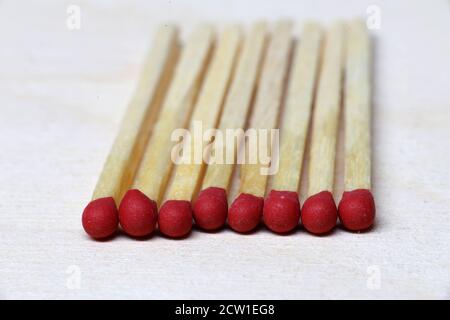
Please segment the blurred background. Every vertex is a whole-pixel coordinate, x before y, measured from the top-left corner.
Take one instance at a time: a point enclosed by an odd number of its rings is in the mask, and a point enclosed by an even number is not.
[[[419,1],[371,1],[291,0],[264,1],[112,0],[44,0],[36,1],[0,0],[0,253],[0,298],[276,298],[449,298],[450,290],[449,220],[450,202],[450,125],[450,2],[445,0]],[[374,37],[374,82],[373,86],[374,122],[374,190],[377,201],[378,227],[366,235],[355,235],[338,230],[328,238],[318,238],[299,232],[289,237],[278,237],[264,231],[247,238],[225,231],[213,236],[197,232],[183,243],[158,237],[144,243],[120,237],[108,243],[93,242],[86,238],[81,228],[80,218],[83,207],[89,199],[135,85],[156,27],[160,24],[170,22],[178,24],[184,38],[198,22],[208,21],[220,27],[226,23],[239,23],[246,27],[255,20],[289,18],[295,22],[297,36],[305,20],[317,20],[327,25],[338,19],[351,19],[357,17],[365,19]],[[375,269],[381,274],[380,286],[370,287],[368,278]]]

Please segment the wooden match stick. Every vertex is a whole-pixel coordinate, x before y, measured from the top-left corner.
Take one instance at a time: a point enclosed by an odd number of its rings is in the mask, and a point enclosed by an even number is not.
[[[323,234],[329,232],[335,227],[337,219],[337,209],[333,197],[335,159],[341,98],[341,84],[343,72],[344,32],[342,23],[337,23],[326,33],[325,48],[320,75],[313,118],[308,179],[308,197],[303,206],[301,214],[302,225],[310,232],[316,234]]]
[[[176,68],[175,74],[154,129],[148,143],[132,189],[127,191],[119,207],[119,217],[120,223],[125,232],[132,236],[140,237],[148,235],[154,230],[157,220],[157,204],[161,201],[172,166],[171,151],[175,144],[171,139],[171,135],[174,130],[187,126],[193,106],[203,79],[204,72],[207,67],[214,37],[212,29],[206,24],[194,31],[181,55],[179,63]]]
[[[266,37],[266,24],[261,22],[254,24],[244,44],[229,91],[226,98],[218,128],[223,133],[227,129],[239,129],[243,130],[250,108],[252,99],[255,89],[257,79],[260,72],[263,57],[265,49]],[[207,167],[204,179],[202,185],[202,190],[193,205],[194,217],[196,225],[206,230],[214,230],[223,226],[226,221],[228,209],[227,196],[227,192],[231,179],[236,158],[236,151],[239,147],[242,137],[238,137],[238,146],[229,141],[222,145],[213,144],[212,151],[216,154],[229,155],[230,159],[234,159],[233,163],[210,163]]]
[[[116,205],[121,199],[123,193],[131,184],[142,156],[153,125],[172,75],[177,60],[178,50],[178,30],[173,26],[167,25],[160,28],[156,33],[154,43],[149,54],[133,97],[129,104],[116,139],[112,147],[94,191],[92,200],[83,211],[82,223],[86,232],[93,238],[105,238],[116,232],[119,219]]]
[[[240,43],[240,29],[234,25],[226,29],[219,41],[212,60],[211,65],[208,70],[200,94],[190,121],[190,134],[194,132],[195,126],[201,123],[203,132],[216,127],[233,72]],[[191,202],[193,196],[198,187],[202,172],[205,166],[203,162],[197,164],[194,159],[195,153],[194,148],[200,144],[195,142],[193,137],[191,141],[190,163],[177,165],[174,170],[172,181],[166,193],[166,200],[160,209],[158,223],[160,231],[167,236],[179,238],[188,234],[191,229],[193,216]],[[207,146],[207,142],[200,141],[203,148]]]
[[[370,122],[371,116],[370,95],[370,71],[371,51],[369,34],[363,21],[355,21],[349,24],[348,33],[346,64],[345,99],[345,179],[345,191],[339,205],[339,216],[342,223],[348,230],[357,231],[367,229],[372,226],[375,216],[375,203],[371,191],[371,155]]]
[[[270,42],[265,60],[249,127],[254,130],[265,129],[270,137],[270,130],[275,128],[281,103],[283,91],[288,69],[291,50],[293,40],[291,32],[292,26],[290,22],[286,21],[280,21],[276,26],[272,38]],[[263,199],[265,192],[268,175],[260,173],[262,168],[268,169],[268,165],[260,163],[258,158],[258,163],[254,164],[245,164],[241,166],[240,193],[231,206],[228,215],[228,222],[231,228],[238,232],[248,232],[254,229],[259,223],[261,219],[263,211]],[[251,150],[247,148],[248,152],[255,152],[259,155],[261,146],[258,141],[258,150]],[[258,131],[259,139],[262,132]],[[270,146],[268,152],[271,153]]]
[[[320,27],[314,23],[308,23],[304,27],[293,59],[285,106],[280,123],[280,136],[279,169],[272,179],[272,189],[264,202],[263,219],[267,227],[276,233],[286,233],[297,227],[300,216],[300,206],[298,196],[298,191],[309,124],[315,86],[320,58],[322,32]]]

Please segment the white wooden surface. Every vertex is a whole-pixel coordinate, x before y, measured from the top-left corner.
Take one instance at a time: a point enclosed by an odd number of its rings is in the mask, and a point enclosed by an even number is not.
[[[449,1],[330,1],[203,1],[30,1],[2,0],[0,4],[0,216],[0,298],[401,298],[450,298],[450,93],[450,5]],[[370,233],[352,234],[338,229],[328,237],[314,237],[301,230],[289,236],[276,236],[263,229],[250,236],[242,236],[227,230],[213,234],[194,232],[185,240],[175,241],[156,236],[146,241],[135,241],[121,235],[109,242],[90,241],[82,230],[80,219],[82,210],[88,201],[133,89],[156,25],[165,20],[179,22],[184,35],[199,21],[208,20],[220,23],[229,21],[249,23],[257,18],[293,17],[296,21],[296,35],[304,19],[315,19],[327,23],[334,19],[364,16],[369,4],[377,4],[381,10],[381,30],[375,31],[374,138],[374,191],[377,202],[377,225]],[[69,31],[66,26],[67,8],[71,3],[81,7],[81,30]]]

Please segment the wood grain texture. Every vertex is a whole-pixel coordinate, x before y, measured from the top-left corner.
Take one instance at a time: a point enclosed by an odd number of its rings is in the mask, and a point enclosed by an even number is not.
[[[333,192],[337,137],[338,131],[338,125],[341,103],[341,95],[343,71],[343,64],[345,44],[345,34],[344,25],[339,22],[333,25],[326,33],[324,51],[316,97],[313,117],[311,138],[308,181],[308,197],[322,191],[328,191]]]
[[[320,59],[322,32],[321,27],[314,23],[307,23],[304,27],[298,42],[292,64],[292,70],[290,74],[286,96],[286,102],[279,126],[280,129],[279,171],[273,176],[271,186],[275,190],[298,191],[299,187],[304,155],[305,151],[315,87]]]
[[[364,189],[371,189],[371,141],[370,137],[371,113],[371,92],[370,88],[371,84],[370,65],[371,57],[370,38],[366,27],[363,21],[356,20],[350,23],[348,27],[348,35],[346,59],[345,96],[344,95],[345,133],[345,190]]]
[[[218,128],[223,133],[228,129],[243,129],[251,107],[251,101],[255,91],[257,79],[259,75],[266,44],[266,31],[267,27],[264,22],[258,22],[253,25],[246,38],[240,58],[237,66],[236,73],[227,96]],[[236,136],[236,143],[227,143],[220,145],[213,144],[211,152],[214,154],[221,154],[233,160],[230,164],[225,161],[221,163],[212,163],[208,165],[202,185],[202,189],[213,186],[227,190],[230,184],[236,160],[236,153],[241,142],[242,136]],[[216,149],[221,147],[221,151]]]
[[[191,134],[191,149],[189,153],[189,163],[184,163],[176,165],[173,175],[172,182],[169,186],[166,195],[166,199],[177,200],[186,200],[190,201],[198,188],[205,166],[205,162],[197,163],[198,160],[202,161],[202,158],[196,160],[196,152],[202,157],[201,150],[205,149],[210,141],[200,141],[197,145],[195,141],[195,126],[200,124],[202,130],[200,131],[201,137],[207,130],[216,128],[227,91],[232,78],[241,38],[240,28],[233,26],[227,28],[224,32],[218,44],[212,59],[211,65],[208,69],[201,91],[190,121],[189,131]],[[199,146],[203,147],[200,151],[194,149]]]
[[[192,109],[203,79],[204,73],[206,69],[211,51],[214,36],[212,28],[208,25],[203,25],[194,31],[187,43],[183,51],[173,79],[163,105],[154,129],[154,133],[150,138],[140,166],[134,182],[134,187],[142,191],[150,198],[160,203],[162,199],[172,166],[171,152],[175,144],[171,139],[172,132],[179,128],[183,128],[187,126]]]
[[[450,210],[450,173],[448,161],[450,153],[450,109],[448,90],[450,63],[450,44],[446,30],[450,30],[450,14],[447,1],[420,2],[380,0],[376,2],[381,10],[381,28],[371,30],[373,49],[373,70],[372,191],[377,201],[377,223],[370,232],[359,234],[349,233],[339,228],[326,237],[313,237],[301,228],[288,236],[275,235],[262,227],[251,235],[241,236],[227,229],[212,234],[194,230],[188,239],[173,241],[156,235],[144,241],[133,240],[121,234],[107,242],[90,241],[81,228],[80,215],[93,190],[139,79],[154,32],[161,23],[172,20],[179,25],[183,42],[199,21],[213,21],[220,28],[231,21],[240,22],[247,31],[255,19],[289,17],[295,21],[294,35],[298,36],[305,20],[314,19],[325,26],[339,18],[366,17],[367,2],[315,0],[312,7],[298,1],[247,1],[227,0],[225,5],[218,6],[216,1],[70,1],[81,6],[81,30],[68,30],[65,24],[67,2],[41,1],[2,1],[0,13],[0,36],[2,43],[0,54],[0,184],[0,299],[367,299],[448,299],[450,295],[450,220],[447,215]],[[337,166],[335,175],[344,177],[343,166]]]
[[[143,154],[155,120],[159,112],[163,99],[172,76],[173,70],[176,63],[178,48],[178,32],[175,26],[166,25],[161,27],[156,34],[154,42],[144,67],[137,87],[126,112],[116,139],[109,154],[93,194],[93,199],[112,196],[118,205],[124,193],[128,189],[132,182]]]
[[[267,148],[268,157],[272,156],[270,147],[272,138],[270,130],[275,129],[278,119],[279,111],[281,106],[284,87],[286,80],[292,46],[292,23],[288,21],[280,21],[276,25],[268,47],[260,80],[259,81],[256,97],[248,127],[253,130],[265,129],[267,134],[266,141],[269,145]],[[261,163],[259,157],[256,164],[246,163],[241,166],[241,171],[239,193],[247,193],[262,197],[264,196],[268,177],[268,174],[262,174],[261,169],[269,166]],[[246,148],[245,157],[250,156],[256,152],[260,155],[261,142],[264,137],[262,136],[263,132],[258,131],[257,150],[251,149],[251,143],[246,143]]]

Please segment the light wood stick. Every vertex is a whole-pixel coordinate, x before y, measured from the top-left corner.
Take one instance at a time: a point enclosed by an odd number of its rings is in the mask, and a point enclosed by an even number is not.
[[[273,176],[272,185],[272,190],[298,191],[309,124],[315,86],[320,58],[320,54],[322,33],[321,29],[316,23],[307,23],[303,29],[295,55],[293,59],[292,68],[287,93],[286,103],[281,121],[280,138],[281,142],[279,156],[279,171]]]
[[[190,121],[190,133],[192,134],[194,130],[195,122],[202,124],[203,132],[216,127],[227,91],[231,80],[241,40],[241,34],[240,29],[236,26],[232,26],[225,29],[213,57],[211,65],[208,71],[197,103]],[[188,164],[180,164],[176,166],[172,182],[167,191],[166,198],[172,200],[186,200],[190,202],[198,186],[202,171],[205,167],[204,163],[195,163],[194,154],[194,142],[192,138],[190,159],[191,158],[192,163]],[[208,143],[202,141],[203,149]]]
[[[346,64],[345,99],[345,158],[344,191],[338,207],[339,218],[343,226],[350,231],[360,231],[367,230],[375,223],[376,207],[374,197],[371,191],[371,161],[370,146],[371,94],[370,89],[371,81],[370,76],[371,46],[368,32],[363,21],[354,21],[349,24],[348,33]]]
[[[370,118],[371,109],[370,104],[370,41],[366,26],[363,21],[356,21],[349,24],[348,33],[346,68],[345,95],[345,186],[345,190],[348,191],[356,189],[370,189],[371,185]]]
[[[167,97],[164,102],[161,113],[155,126],[154,133],[149,140],[144,157],[136,177],[134,188],[138,189],[145,193],[150,199],[160,202],[165,189],[172,165],[170,157],[171,150],[175,143],[171,141],[171,135],[174,130],[180,128],[184,128],[187,124],[207,66],[212,46],[214,35],[210,26],[204,25],[193,32],[182,54],[180,62],[176,69],[174,79],[170,87]]]
[[[239,59],[235,74],[226,99],[219,125],[219,129],[223,132],[227,129],[243,129],[247,118],[255,88],[256,81],[261,68],[261,63],[265,49],[266,35],[266,23],[259,22],[254,25],[245,41],[242,52]],[[234,164],[225,164],[213,163],[208,166],[203,181],[202,188],[217,187],[227,190],[233,173]],[[236,146],[228,141],[222,147],[221,155],[232,155],[231,159],[236,159]]]
[[[308,197],[323,191],[333,192],[336,148],[339,115],[341,99],[341,91],[344,39],[344,31],[342,23],[335,23],[326,34],[325,48],[317,91],[313,122],[310,154],[308,184]]]
[[[276,26],[272,38],[270,42],[261,77],[249,127],[253,129],[274,129],[277,123],[279,110],[281,106],[282,94],[287,74],[289,59],[293,41],[291,32],[292,26],[290,22],[286,21],[280,21]],[[264,197],[268,175],[261,174],[260,170],[265,164],[258,163],[256,164],[244,164],[241,168],[240,193],[248,193],[260,197]],[[254,152],[258,150],[250,150],[250,152]]]
[[[119,131],[93,193],[93,200],[105,197],[113,197],[118,205],[126,190],[131,184],[142,156],[164,96],[172,75],[177,60],[178,46],[178,32],[175,26],[167,25],[159,28],[155,36],[154,42],[147,58],[137,87],[127,109]]]

